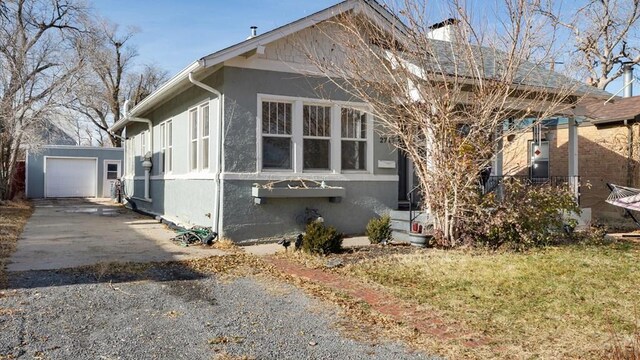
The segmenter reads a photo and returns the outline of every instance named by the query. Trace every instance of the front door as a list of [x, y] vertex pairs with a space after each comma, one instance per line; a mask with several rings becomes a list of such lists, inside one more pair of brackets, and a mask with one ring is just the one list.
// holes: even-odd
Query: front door
[[421, 195], [419, 190], [415, 190], [415, 186], [420, 183], [418, 178], [415, 173], [413, 163], [402, 151], [398, 151], [398, 173], [399, 177], [398, 196], [398, 200], [401, 202], [405, 202], [410, 200], [408, 195], [413, 189], [413, 201], [412, 206], [417, 206], [420, 202]]
[[116, 180], [120, 178], [121, 174], [121, 162], [118, 160], [104, 160], [104, 170], [103, 193], [103, 197], [111, 197], [112, 189], [115, 184]]

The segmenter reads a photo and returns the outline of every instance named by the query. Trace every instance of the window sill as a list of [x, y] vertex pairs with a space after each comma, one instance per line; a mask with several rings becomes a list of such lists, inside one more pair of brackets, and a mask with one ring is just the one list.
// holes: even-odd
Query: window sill
[[329, 198], [330, 201], [335, 202], [339, 202], [341, 198], [346, 196], [346, 189], [342, 187], [336, 187], [324, 188], [320, 187], [302, 188], [290, 188], [286, 187], [278, 188], [268, 188], [252, 187], [252, 195], [256, 204], [263, 204], [267, 198]]

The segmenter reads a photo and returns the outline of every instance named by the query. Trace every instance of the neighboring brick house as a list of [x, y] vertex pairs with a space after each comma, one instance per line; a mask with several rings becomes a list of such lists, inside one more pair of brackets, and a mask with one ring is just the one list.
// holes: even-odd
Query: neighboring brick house
[[[590, 208], [592, 221], [603, 223], [613, 227], [634, 227], [635, 225], [626, 217], [623, 209], [615, 207], [605, 202], [609, 192], [607, 183], [636, 187], [640, 187], [639, 171], [640, 117], [640, 96], [624, 98], [617, 98], [606, 103], [602, 100], [591, 100], [583, 101], [584, 115], [578, 122], [578, 173], [581, 182], [580, 197], [581, 208]], [[530, 177], [543, 178], [566, 177], [568, 173], [568, 143], [567, 118], [545, 120], [541, 125], [542, 152], [539, 157], [532, 153], [536, 145], [533, 140], [537, 129], [528, 132], [519, 137], [505, 141], [504, 152], [504, 175], [526, 175]]]

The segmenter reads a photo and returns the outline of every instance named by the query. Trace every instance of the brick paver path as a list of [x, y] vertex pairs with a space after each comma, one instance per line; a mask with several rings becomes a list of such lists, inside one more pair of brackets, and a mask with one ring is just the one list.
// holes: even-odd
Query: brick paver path
[[366, 302], [376, 311], [408, 326], [423, 334], [427, 334], [443, 340], [459, 339], [466, 345], [470, 347], [480, 346], [487, 343], [487, 339], [482, 339], [460, 330], [448, 326], [434, 313], [427, 310], [417, 309], [415, 305], [406, 304], [384, 290], [374, 289], [365, 285], [361, 282], [357, 282], [345, 276], [322, 270], [309, 268], [280, 258], [269, 257], [264, 259], [274, 266], [278, 271], [310, 281], [349, 295], [355, 298]]

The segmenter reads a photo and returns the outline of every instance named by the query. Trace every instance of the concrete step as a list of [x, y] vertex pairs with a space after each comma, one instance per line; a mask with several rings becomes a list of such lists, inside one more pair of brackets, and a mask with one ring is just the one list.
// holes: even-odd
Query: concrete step
[[[408, 221], [410, 220], [409, 215], [410, 217], [410, 213], [407, 209], [407, 211], [395, 210], [391, 210], [390, 213], [391, 220]], [[413, 211], [412, 213], [415, 218], [414, 220], [423, 223], [427, 223], [430, 217], [428, 213], [417, 211]]]
[[[392, 234], [393, 241], [397, 243], [411, 243], [411, 237], [408, 232], [398, 231], [393, 231]], [[426, 238], [429, 239], [429, 237]]]
[[400, 231], [393, 231], [392, 233], [392, 237], [394, 242], [406, 243], [410, 243], [410, 237], [408, 233]]
[[409, 231], [410, 229], [410, 225], [409, 221], [401, 220], [391, 220], [391, 229], [394, 230], [405, 231]]

